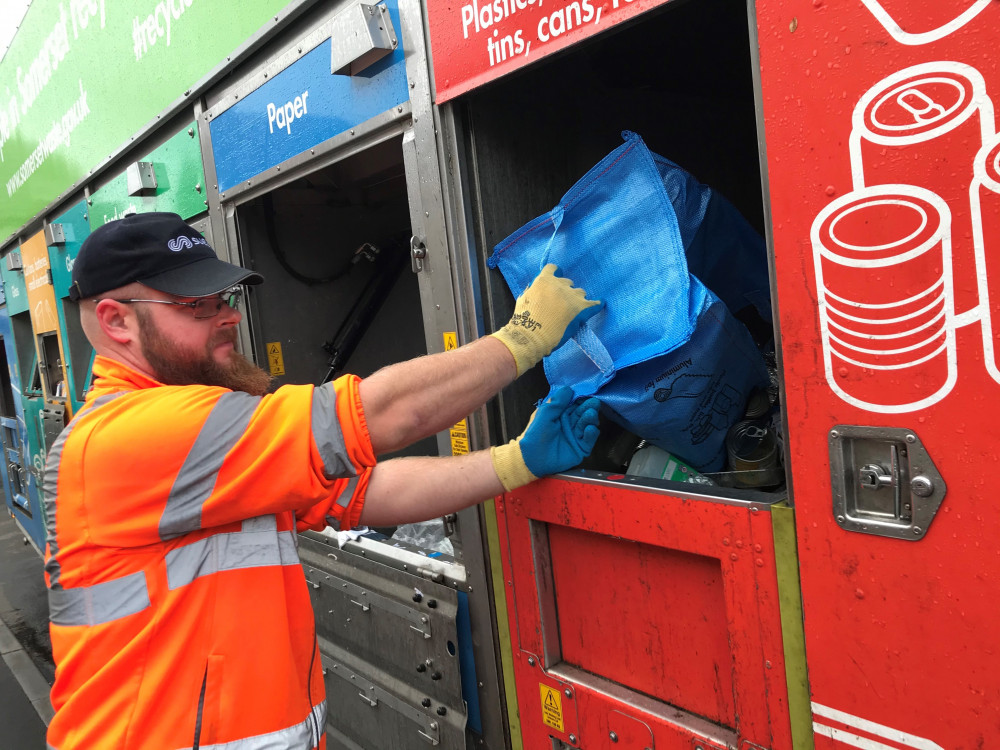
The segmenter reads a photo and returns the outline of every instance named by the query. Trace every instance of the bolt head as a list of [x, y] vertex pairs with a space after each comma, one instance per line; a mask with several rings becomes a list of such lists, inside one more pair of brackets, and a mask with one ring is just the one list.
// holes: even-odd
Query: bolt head
[[528, 663], [530, 666], [534, 666], [535, 664], [535, 659], [532, 657], [528, 657]]

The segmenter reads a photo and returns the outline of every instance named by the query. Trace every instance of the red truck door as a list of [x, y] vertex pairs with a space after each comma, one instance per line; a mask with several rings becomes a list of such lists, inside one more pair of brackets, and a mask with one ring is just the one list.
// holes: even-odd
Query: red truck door
[[794, 496], [815, 746], [819, 750], [906, 748], [964, 750], [994, 746], [1000, 736], [1000, 653], [996, 647], [1000, 517], [994, 510], [989, 470], [998, 464], [996, 430], [1000, 384], [995, 343], [1000, 327], [1000, 152], [994, 109], [1000, 93], [996, 51], [1000, 37], [1000, 4], [986, 0], [758, 0], [757, 9], [764, 119], [791, 469]]

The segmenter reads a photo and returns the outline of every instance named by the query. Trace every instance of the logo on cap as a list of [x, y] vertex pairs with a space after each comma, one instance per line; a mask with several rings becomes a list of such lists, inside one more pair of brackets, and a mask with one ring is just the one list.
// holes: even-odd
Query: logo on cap
[[167, 247], [174, 252], [178, 252], [185, 248], [192, 248], [195, 244], [208, 245], [208, 243], [204, 238], [198, 237], [192, 238], [185, 236], [180, 236], [167, 242]]

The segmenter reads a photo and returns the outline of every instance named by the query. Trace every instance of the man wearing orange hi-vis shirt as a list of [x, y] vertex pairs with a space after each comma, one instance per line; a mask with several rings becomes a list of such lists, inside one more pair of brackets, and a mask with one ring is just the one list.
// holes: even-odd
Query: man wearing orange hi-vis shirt
[[219, 260], [201, 236], [174, 214], [137, 214], [98, 228], [84, 243], [73, 268], [72, 298], [78, 300], [82, 327], [97, 353], [88, 400], [50, 450], [45, 477], [48, 532], [46, 563], [53, 650], [57, 666], [47, 746], [52, 750], [220, 748], [242, 750], [325, 748], [326, 699], [307, 585], [296, 551], [298, 530], [400, 524], [442, 516], [579, 463], [592, 449], [598, 433], [596, 399], [574, 403], [569, 389], [554, 390], [538, 408], [522, 436], [506, 445], [457, 457], [411, 457], [375, 462], [379, 456], [446, 429], [475, 410], [574, 333], [600, 307], [548, 265], [517, 301], [514, 316], [504, 329], [451, 351], [392, 365], [362, 380], [350, 375], [321, 386], [287, 384], [269, 393], [270, 377], [234, 350], [241, 315], [234, 305], [243, 285], [262, 283], [261, 275]]

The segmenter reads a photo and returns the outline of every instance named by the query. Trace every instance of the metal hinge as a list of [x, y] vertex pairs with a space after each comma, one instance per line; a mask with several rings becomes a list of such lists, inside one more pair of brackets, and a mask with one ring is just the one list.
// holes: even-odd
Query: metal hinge
[[423, 262], [427, 255], [426, 247], [423, 241], [417, 236], [413, 235], [410, 240], [411, 260], [411, 268], [414, 273], [420, 273], [423, 269]]

